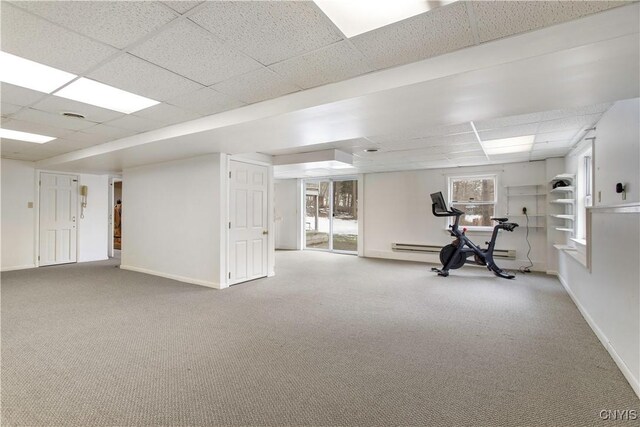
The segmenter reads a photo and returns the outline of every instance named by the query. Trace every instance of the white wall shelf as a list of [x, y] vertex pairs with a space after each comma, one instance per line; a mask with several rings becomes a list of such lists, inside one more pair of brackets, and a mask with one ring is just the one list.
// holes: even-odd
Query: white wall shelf
[[529, 228], [546, 228], [545, 220], [546, 216], [545, 211], [546, 204], [545, 202], [547, 194], [545, 184], [534, 183], [532, 184], [526, 184], [505, 186], [506, 204], [506, 216], [517, 218], [520, 226], [526, 226], [522, 222], [526, 221], [526, 216], [522, 213], [522, 209], [526, 207], [527, 209], [529, 221]]
[[[553, 177], [550, 181], [549, 195], [556, 197], [549, 200], [549, 216], [555, 218], [565, 223], [558, 223], [553, 229], [565, 233], [571, 233], [571, 237], [575, 232], [575, 174], [562, 173]], [[559, 181], [564, 181], [570, 185], [564, 186], [552, 187]]]

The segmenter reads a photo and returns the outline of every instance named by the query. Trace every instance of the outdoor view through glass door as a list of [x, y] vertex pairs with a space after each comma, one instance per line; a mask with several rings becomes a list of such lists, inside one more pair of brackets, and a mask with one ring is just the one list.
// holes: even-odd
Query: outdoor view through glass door
[[350, 178], [338, 178], [334, 179], [305, 180], [305, 249], [317, 249], [341, 252], [357, 252], [358, 219], [357, 204], [357, 180]]

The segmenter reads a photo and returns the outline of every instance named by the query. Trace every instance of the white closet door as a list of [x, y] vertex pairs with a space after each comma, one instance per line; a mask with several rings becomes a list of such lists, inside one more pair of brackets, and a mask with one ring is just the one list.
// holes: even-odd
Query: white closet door
[[268, 186], [268, 167], [235, 161], [230, 161], [230, 199], [229, 216], [230, 222], [229, 245], [229, 275], [230, 285], [258, 278], [267, 276], [268, 233], [267, 214]]
[[40, 231], [39, 265], [42, 266], [77, 262], [77, 230], [78, 180], [77, 176], [60, 174], [40, 173], [39, 227]]

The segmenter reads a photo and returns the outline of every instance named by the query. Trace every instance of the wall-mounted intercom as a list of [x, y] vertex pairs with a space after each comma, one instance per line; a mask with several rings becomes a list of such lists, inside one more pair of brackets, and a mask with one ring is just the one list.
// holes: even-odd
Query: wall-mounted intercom
[[83, 185], [81, 186], [80, 186], [81, 206], [81, 219], [85, 218], [84, 217], [84, 210], [87, 206], [88, 192], [88, 186], [84, 185]]

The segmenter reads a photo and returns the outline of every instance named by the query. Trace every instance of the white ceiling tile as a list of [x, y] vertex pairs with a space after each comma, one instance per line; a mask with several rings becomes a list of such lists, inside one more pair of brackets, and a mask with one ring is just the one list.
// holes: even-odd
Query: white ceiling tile
[[[108, 142], [110, 141], [122, 138], [136, 134], [137, 132], [128, 129], [118, 128], [104, 124], [99, 124], [83, 130], [83, 134], [94, 134], [101, 137], [106, 137]], [[79, 139], [76, 134], [69, 136], [75, 139]]]
[[95, 123], [85, 119], [81, 119], [65, 117], [60, 114], [56, 114], [33, 109], [31, 108], [26, 108], [12, 116], [19, 120], [33, 122], [59, 128], [71, 130], [81, 130], [95, 125]]
[[3, 102], [21, 106], [28, 106], [42, 99], [48, 95], [44, 93], [28, 89], [2, 82], [0, 85], [0, 97]]
[[453, 159], [476, 158], [484, 158], [486, 161], [486, 157], [483, 150], [481, 148], [480, 150], [476, 150], [464, 152], [462, 152], [446, 153], [446, 157], [449, 159]]
[[52, 113], [59, 115], [64, 112], [71, 112], [81, 114], [89, 121], [98, 123], [108, 121], [122, 116], [125, 114], [115, 111], [106, 109], [56, 96], [51, 95], [31, 107], [35, 109]]
[[2, 116], [7, 116], [12, 114], [15, 113], [20, 110], [21, 106], [16, 105], [4, 102], [2, 102], [0, 106], [0, 112]]
[[629, 3], [624, 1], [476, 1], [471, 3], [474, 10], [480, 43], [495, 39], [540, 28], [575, 19], [583, 16]]
[[170, 27], [132, 50], [133, 54], [190, 79], [208, 86], [235, 76], [257, 69], [261, 67], [259, 63], [243, 54], [227, 46], [210, 33], [189, 21], [185, 20]]
[[88, 77], [112, 86], [159, 101], [167, 100], [185, 93], [193, 92], [203, 86], [165, 69], [129, 54], [124, 54], [109, 62], [88, 75]]
[[372, 65], [379, 69], [413, 62], [460, 49], [474, 44], [474, 38], [467, 12], [465, 2], [456, 2], [381, 28], [356, 36], [351, 39], [354, 45], [362, 52]]
[[191, 111], [204, 115], [209, 115], [243, 106], [245, 104], [226, 95], [209, 88], [204, 88], [195, 92], [179, 96], [169, 101], [169, 103], [185, 109]]
[[4, 138], [0, 138], [0, 148], [3, 155], [8, 154], [24, 153], [30, 150], [34, 145], [33, 143], [15, 140]]
[[202, 115], [165, 103], [161, 103], [154, 106], [136, 112], [135, 115], [141, 117], [148, 118], [166, 125], [185, 122], [199, 118]]
[[[105, 134], [90, 133], [85, 132], [81, 131], [76, 131], [78, 132], [71, 133], [67, 135], [63, 138], [59, 138], [66, 141], [70, 141], [76, 144], [83, 144], [87, 146], [91, 146], [107, 142], [113, 139], [113, 137], [105, 135], [109, 132], [102, 132]], [[131, 131], [120, 130], [127, 133]]]
[[311, 52], [271, 65], [270, 68], [285, 78], [304, 88], [309, 88], [343, 80], [372, 71], [373, 67], [368, 64], [361, 52], [356, 49], [349, 43], [345, 41], [341, 41]]
[[[9, 53], [57, 68], [61, 70], [78, 74], [83, 72], [118, 51], [111, 47], [94, 41], [53, 24], [23, 11], [5, 2], [2, 2], [1, 26], [2, 50]], [[38, 4], [49, 3], [59, 5], [63, 3], [78, 4], [82, 2], [37, 2], [25, 1], [19, 3], [21, 7], [28, 8]]]
[[578, 131], [585, 127], [591, 127], [596, 124], [602, 115], [601, 113], [588, 115], [569, 117], [553, 120], [541, 122], [537, 133], [544, 133], [562, 130], [574, 130]]
[[150, 130], [157, 129], [164, 126], [160, 123], [155, 121], [147, 118], [139, 117], [133, 114], [128, 114], [114, 120], [108, 122], [107, 125], [115, 127], [134, 131], [139, 132], [145, 132]]
[[478, 131], [495, 129], [526, 124], [536, 123], [540, 121], [543, 113], [531, 113], [533, 114], [528, 114], [512, 116], [474, 122], [475, 126]]
[[562, 118], [574, 116], [589, 115], [601, 113], [605, 112], [614, 104], [610, 103], [603, 103], [594, 105], [582, 107], [565, 109], [549, 111], [542, 114], [541, 120], [545, 121]]
[[16, 2], [19, 6], [58, 24], [121, 49], [177, 17], [176, 13], [170, 9], [156, 2], [146, 1], [29, 1], [25, 2]]
[[8, 129], [25, 132], [54, 137], [63, 137], [72, 133], [74, 130], [65, 129], [40, 123], [15, 119], [15, 115], [11, 118], [2, 120], [2, 127]]
[[248, 104], [275, 98], [300, 90], [300, 88], [287, 82], [279, 75], [264, 67], [240, 76], [234, 77], [212, 86], [212, 88], [216, 90]]
[[553, 142], [547, 142], [535, 143], [533, 146], [532, 151], [542, 151], [557, 150], [561, 150], [570, 149], [572, 145], [573, 145], [571, 141], [557, 141]]
[[484, 141], [507, 138], [522, 136], [535, 135], [537, 131], [538, 127], [538, 123], [519, 125], [478, 132], [481, 140]]
[[166, 5], [178, 13], [183, 14], [192, 9], [196, 6], [202, 3], [202, 1], [163, 1], [162, 3]]
[[241, 1], [239, 2], [209, 2], [207, 6], [188, 18], [215, 34], [220, 39], [229, 43], [263, 64], [268, 65], [326, 46], [343, 38], [336, 27], [320, 10], [312, 1]]
[[569, 129], [571, 130], [558, 131], [556, 132], [538, 133], [535, 138], [534, 142], [537, 143], [561, 141], [565, 141], [569, 142], [575, 137], [577, 133], [576, 129]]

